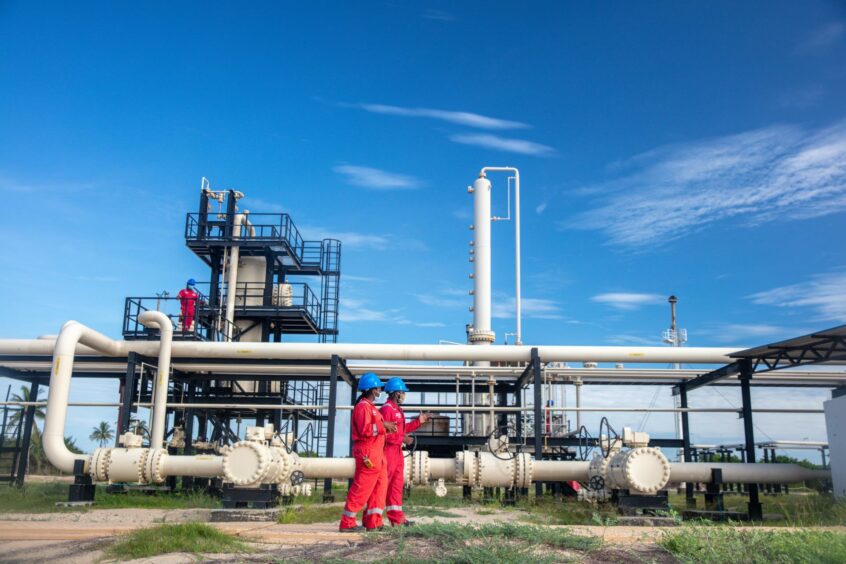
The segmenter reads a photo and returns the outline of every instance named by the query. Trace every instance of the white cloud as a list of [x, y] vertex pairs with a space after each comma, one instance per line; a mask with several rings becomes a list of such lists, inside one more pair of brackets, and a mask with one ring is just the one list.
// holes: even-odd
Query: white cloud
[[521, 122], [501, 119], [463, 111], [452, 111], [428, 108], [412, 108], [381, 104], [360, 103], [354, 106], [369, 112], [387, 115], [435, 119], [459, 125], [483, 129], [496, 130], [518, 129], [530, 127], [526, 124]]
[[[559, 306], [556, 302], [547, 299], [529, 298], [522, 297], [521, 301], [522, 317], [526, 318], [545, 319], [562, 319], [561, 311]], [[504, 298], [495, 295], [493, 301], [491, 314], [493, 318], [513, 318], [515, 315], [516, 302], [514, 297]]]
[[472, 302], [472, 298], [468, 294], [467, 298], [463, 299], [456, 297], [452, 294], [447, 295], [443, 295], [443, 293], [430, 293], [428, 294], [414, 294], [417, 299], [423, 304], [429, 306], [443, 308], [467, 308]]
[[412, 176], [394, 173], [371, 167], [351, 165], [338, 165], [333, 168], [334, 171], [344, 176], [347, 183], [358, 186], [375, 190], [405, 190], [417, 188], [421, 184], [420, 180]]
[[555, 149], [549, 146], [527, 140], [508, 138], [504, 138], [496, 135], [488, 134], [454, 134], [449, 137], [451, 141], [463, 144], [479, 146], [486, 148], [515, 153], [538, 156], [550, 156], [556, 153]]
[[644, 338], [636, 335], [622, 334], [617, 335], [612, 335], [605, 338], [605, 341], [611, 344], [618, 345], [630, 345], [653, 346], [660, 346], [663, 342], [657, 338]]
[[539, 215], [543, 213], [546, 209], [548, 205], [546, 202], [544, 202], [540, 204], [535, 208], [535, 212]]
[[589, 298], [593, 301], [604, 304], [617, 309], [624, 310], [634, 310], [646, 305], [654, 305], [662, 303], [666, 300], [666, 297], [658, 294], [617, 292], [615, 293], [604, 293]]
[[812, 131], [793, 126], [771, 127], [705, 141], [660, 148], [631, 159], [620, 167], [634, 169], [627, 176], [590, 188], [596, 194], [605, 194], [603, 204], [560, 226], [603, 231], [608, 236], [610, 243], [629, 246], [657, 246], [709, 227], [718, 221], [729, 219], [751, 226], [767, 222], [814, 218], [846, 210], [846, 121], [824, 129]]
[[387, 236], [347, 231], [334, 231], [315, 226], [303, 226], [300, 231], [308, 235], [307, 240], [337, 239], [340, 240], [344, 249], [351, 248], [357, 250], [369, 249], [376, 250], [385, 250], [389, 248], [390, 241]]
[[797, 331], [792, 331], [782, 327], [765, 324], [728, 324], [719, 328], [712, 334], [715, 341], [729, 343], [762, 344], [760, 340], [770, 340], [777, 337], [797, 334]]
[[846, 322], [846, 271], [814, 275], [810, 280], [757, 293], [750, 296], [753, 302], [760, 305], [769, 305], [786, 308], [806, 308], [812, 310], [820, 320], [836, 322]]
[[846, 25], [844, 22], [836, 21], [819, 28], [797, 47], [797, 52], [804, 53], [820, 52], [825, 50], [838, 42], [846, 36]]
[[424, 19], [439, 20], [437, 21], [452, 22], [456, 19], [452, 14], [441, 10], [428, 9], [423, 12], [422, 16]]
[[377, 310], [369, 308], [364, 300], [345, 298], [341, 298], [340, 302], [339, 319], [344, 322], [355, 322], [370, 321], [385, 322], [390, 320], [397, 310]]

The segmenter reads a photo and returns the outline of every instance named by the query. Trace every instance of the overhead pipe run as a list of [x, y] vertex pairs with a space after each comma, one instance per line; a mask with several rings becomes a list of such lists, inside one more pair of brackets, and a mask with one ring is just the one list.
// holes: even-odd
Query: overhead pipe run
[[150, 443], [152, 447], [159, 448], [163, 446], [166, 427], [166, 407], [169, 385], [173, 328], [170, 318], [160, 311], [147, 311], [138, 316], [138, 321], [145, 326], [158, 328], [160, 333], [160, 341], [156, 379], [153, 392], [153, 415], [151, 428]]
[[[729, 355], [740, 350], [735, 348], [697, 347], [674, 348], [668, 347], [578, 346], [514, 346], [494, 345], [483, 347], [464, 345], [333, 343], [206, 342], [178, 341], [172, 344], [172, 358], [191, 358], [224, 359], [229, 358], [252, 359], [328, 360], [334, 355], [350, 360], [417, 361], [463, 361], [530, 362], [532, 348], [537, 348], [539, 356], [545, 362], [577, 362], [581, 361], [642, 363], [725, 364], [733, 362]], [[158, 344], [154, 341], [111, 341], [111, 352], [95, 349], [83, 342], [73, 350], [79, 355], [103, 355], [123, 358], [131, 351], [143, 356], [157, 356]], [[0, 354], [17, 355], [54, 355], [55, 341], [33, 339], [29, 340], [0, 340]]]

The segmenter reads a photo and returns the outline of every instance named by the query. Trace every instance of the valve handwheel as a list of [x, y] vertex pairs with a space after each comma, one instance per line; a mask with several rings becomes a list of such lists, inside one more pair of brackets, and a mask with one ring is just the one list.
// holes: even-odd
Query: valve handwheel
[[488, 436], [486, 445], [490, 453], [495, 457], [500, 460], [508, 461], [513, 459], [517, 456], [517, 452], [512, 452], [508, 447], [507, 441], [503, 447], [500, 437], [503, 436], [508, 437], [508, 426], [503, 429], [499, 429], [495, 428]]
[[[600, 423], [599, 434], [599, 445], [604, 458], [608, 458], [612, 450], [612, 446], [616, 443], [619, 438], [618, 433], [611, 427], [607, 417], [603, 417]], [[603, 435], [605, 438], [603, 441]]]
[[582, 425], [577, 433], [578, 445], [578, 452], [580, 460], [584, 461], [588, 460], [590, 454], [594, 447], [594, 446], [590, 444], [592, 437], [591, 438], [586, 427]]
[[296, 486], [304, 482], [305, 478], [304, 474], [301, 470], [297, 470], [292, 473], [290, 481], [292, 485]]
[[590, 478], [589, 483], [590, 490], [597, 491], [601, 490], [605, 488], [605, 481], [603, 477], [598, 475], [595, 475]]

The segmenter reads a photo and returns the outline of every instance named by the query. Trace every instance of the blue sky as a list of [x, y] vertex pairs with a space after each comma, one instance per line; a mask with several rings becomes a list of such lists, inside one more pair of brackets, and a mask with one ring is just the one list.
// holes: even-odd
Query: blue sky
[[[754, 345], [846, 322], [846, 254], [842, 248], [846, 186], [846, 10], [837, 2], [709, 3], [500, 3], [233, 3], [57, 4], [8, 1], [0, 5], [0, 187], [6, 211], [0, 233], [7, 242], [0, 251], [0, 338], [52, 334], [71, 317], [118, 337], [124, 296], [177, 290], [187, 277], [206, 275], [181, 240], [185, 212], [195, 210], [202, 175], [216, 188], [236, 188], [248, 194], [244, 206], [255, 212], [289, 211], [307, 238], [336, 236], [344, 241], [341, 339], [348, 342], [461, 342], [470, 313], [467, 249], [472, 204], [465, 189], [483, 165], [518, 165], [522, 175], [524, 342], [542, 344], [657, 344], [668, 321], [666, 295], [679, 295], [680, 323], [690, 331], [690, 345]], [[495, 329], [499, 338], [511, 330], [513, 224], [494, 224]], [[505, 178], [494, 177], [494, 214], [506, 215]], [[801, 438], [773, 422], [775, 438]]]

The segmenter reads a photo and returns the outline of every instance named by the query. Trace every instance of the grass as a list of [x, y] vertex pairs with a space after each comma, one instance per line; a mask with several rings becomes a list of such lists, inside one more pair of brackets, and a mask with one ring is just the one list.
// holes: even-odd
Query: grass
[[121, 560], [149, 557], [168, 553], [179, 552], [196, 554], [203, 553], [217, 553], [250, 552], [249, 547], [242, 541], [203, 523], [185, 523], [183, 524], [171, 524], [136, 530], [122, 537], [105, 551], [108, 556]]
[[279, 514], [278, 521], [281, 524], [301, 524], [320, 523], [336, 521], [340, 520], [342, 508], [336, 505], [302, 505], [298, 506], [284, 508]]
[[738, 562], [753, 564], [766, 564], [785, 562], [792, 562], [813, 564], [838, 563], [846, 562], [846, 534], [823, 531], [784, 531], [740, 530], [727, 527], [708, 527], [686, 526], [662, 536], [658, 544], [671, 553], [682, 562], [709, 563]]
[[[780, 516], [780, 520], [768, 520], [765, 524], [773, 526], [829, 526], [846, 525], [846, 501], [836, 501], [833, 497], [811, 493], [799, 495], [794, 493], [789, 495], [761, 495], [760, 500], [765, 514], [776, 515]], [[748, 500], [747, 495], [726, 493], [723, 499], [727, 510], [746, 512]], [[670, 503], [673, 508], [681, 513], [685, 507], [685, 499], [684, 494], [670, 493]], [[697, 508], [703, 508], [703, 501], [702, 496], [697, 496]]]
[[415, 527], [392, 529], [384, 534], [375, 534], [368, 541], [377, 543], [384, 542], [385, 535], [397, 543], [390, 560], [396, 562], [410, 562], [425, 561], [443, 563], [497, 562], [501, 564], [516, 563], [558, 562], [598, 549], [601, 545], [601, 540], [571, 534], [565, 529], [554, 529], [512, 524], [494, 524], [478, 526], [434, 523]]
[[[60, 507], [55, 504], [67, 501], [69, 484], [56, 482], [26, 484], [23, 488], [0, 486], [0, 512], [17, 513], [36, 513], [86, 511], [86, 507]], [[174, 509], [203, 508], [213, 508], [221, 506], [219, 500], [198, 492], [189, 492], [163, 493], [152, 495], [141, 492], [132, 492], [120, 494], [107, 493], [104, 486], [97, 486], [94, 508], [101, 509], [131, 508]]]

